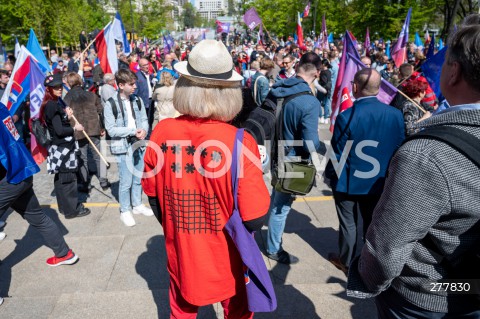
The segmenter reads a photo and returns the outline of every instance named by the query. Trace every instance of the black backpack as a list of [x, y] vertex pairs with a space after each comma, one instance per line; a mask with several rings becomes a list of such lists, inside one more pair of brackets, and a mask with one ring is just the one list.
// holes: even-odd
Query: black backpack
[[[115, 120], [117, 120], [118, 116], [118, 110], [120, 107], [120, 110], [122, 114], [123, 119], [125, 120], [125, 116], [123, 108], [118, 106], [113, 97], [110, 97], [107, 101], [109, 102], [112, 107], [112, 112]], [[133, 99], [136, 98], [136, 102], [139, 110], [141, 110], [142, 106], [141, 102], [139, 97], [133, 94], [130, 97], [130, 99], [131, 103]], [[100, 118], [102, 123], [101, 122], [102, 127], [106, 128], [105, 127], [105, 117], [104, 110], [103, 108], [102, 113], [102, 114]], [[116, 99], [121, 102], [121, 97], [119, 92]], [[106, 139], [109, 140], [111, 139], [107, 131], [106, 134]], [[135, 114], [135, 112], [131, 112], [134, 119], [136, 119]]]
[[45, 148], [46, 148], [51, 144], [53, 139], [46, 125], [46, 123], [39, 118], [36, 118], [31, 120], [31, 131], [32, 133], [35, 137], [38, 144]]
[[276, 98], [270, 93], [262, 104], [251, 111], [243, 126], [255, 139], [258, 145], [265, 145], [265, 141], [270, 141], [275, 137], [276, 117], [275, 110], [280, 109], [295, 97], [302, 95], [311, 95], [312, 93], [308, 91], [305, 91], [288, 96], [284, 98]]

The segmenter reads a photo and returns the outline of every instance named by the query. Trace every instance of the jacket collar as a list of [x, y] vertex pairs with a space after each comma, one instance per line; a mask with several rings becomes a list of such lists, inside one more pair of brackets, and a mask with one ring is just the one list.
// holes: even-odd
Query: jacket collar
[[[480, 126], [480, 110], [476, 109], [461, 109], [453, 111], [443, 112], [433, 116], [428, 119], [421, 122], [416, 125], [417, 128], [426, 128], [441, 125], [457, 125], [476, 126]], [[459, 107], [460, 106], [456, 106], [452, 108]]]

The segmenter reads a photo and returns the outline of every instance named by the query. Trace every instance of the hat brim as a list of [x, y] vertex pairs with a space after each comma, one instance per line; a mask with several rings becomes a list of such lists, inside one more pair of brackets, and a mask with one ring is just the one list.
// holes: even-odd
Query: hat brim
[[47, 84], [45, 84], [45, 86], [50, 87], [58, 87], [63, 85], [63, 81], [59, 80], [61, 81], [54, 80], [53, 81]]
[[195, 75], [193, 75], [188, 71], [187, 67], [188, 63], [186, 60], [182, 62], [178, 62], [174, 65], [174, 69], [179, 73], [184, 76], [185, 76], [195, 82], [203, 84], [208, 84], [222, 86], [239, 86], [241, 81], [243, 80], [243, 77], [234, 70], [232, 70], [232, 74], [229, 78], [225, 79], [219, 79], [207, 77], [203, 77]]

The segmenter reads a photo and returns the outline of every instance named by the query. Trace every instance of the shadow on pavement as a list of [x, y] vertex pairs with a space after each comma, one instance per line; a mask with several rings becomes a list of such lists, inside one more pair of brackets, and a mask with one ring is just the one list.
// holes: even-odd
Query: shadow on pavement
[[273, 268], [271, 272], [274, 278], [275, 284], [275, 291], [277, 298], [277, 310], [271, 313], [256, 313], [255, 318], [261, 319], [296, 318], [321, 319], [320, 318], [317, 313], [314, 303], [297, 289], [291, 285], [285, 285], [286, 279], [291, 267], [290, 265], [276, 264]]
[[[316, 251], [320, 255], [326, 260], [328, 260], [328, 254], [332, 252], [337, 253], [338, 251], [338, 231], [330, 227], [318, 228], [311, 223], [311, 218], [308, 216], [292, 209], [289, 214], [288, 219], [295, 222], [294, 223], [287, 221], [285, 229], [285, 233], [295, 233]], [[376, 318], [376, 312], [373, 299], [371, 300], [363, 300], [347, 297], [346, 290], [340, 293], [334, 295], [338, 297], [353, 303], [350, 310], [353, 319], [362, 319], [367, 318], [371, 319]], [[346, 278], [330, 277], [326, 283], [340, 283], [345, 289], [346, 285]], [[357, 254], [359, 254], [363, 245], [361, 238], [362, 223], [360, 218], [358, 227], [359, 231]], [[297, 230], [301, 227], [301, 231]]]
[[[12, 268], [31, 255], [39, 248], [45, 244], [43, 238], [37, 230], [33, 227], [29, 226], [24, 236], [18, 240], [14, 240], [16, 244], [15, 248], [0, 264], [0, 296], [8, 296], [12, 277]], [[65, 236], [68, 232], [68, 230], [59, 219], [56, 211], [52, 209], [43, 208], [44, 213], [53, 220], [56, 225], [60, 228], [60, 232]], [[10, 209], [1, 219], [7, 219], [10, 214], [15, 214], [17, 213]], [[4, 231], [8, 234], [8, 226]], [[23, 220], [26, 224], [27, 221]]]
[[[148, 239], [146, 246], [147, 250], [140, 255], [135, 266], [136, 271], [147, 283], [149, 289], [152, 293], [157, 309], [158, 318], [165, 319], [169, 318], [170, 310], [168, 297], [169, 277], [167, 270], [167, 258], [165, 248], [165, 241], [164, 236], [158, 235]], [[216, 313], [212, 305], [201, 307], [197, 319], [209, 319], [216, 318]]]

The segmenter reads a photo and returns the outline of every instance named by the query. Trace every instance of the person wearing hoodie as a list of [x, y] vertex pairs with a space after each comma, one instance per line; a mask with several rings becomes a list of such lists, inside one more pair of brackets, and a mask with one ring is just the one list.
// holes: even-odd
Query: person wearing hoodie
[[[288, 101], [283, 107], [283, 138], [286, 142], [303, 141], [303, 145], [284, 148], [285, 152], [280, 152], [279, 156], [298, 157], [308, 160], [313, 152], [325, 153], [325, 145], [320, 142], [318, 134], [318, 122], [320, 103], [318, 99], [312, 94], [310, 86], [316, 78], [318, 73], [315, 65], [311, 63], [300, 63], [298, 69], [297, 75], [291, 78], [275, 83], [270, 92], [268, 98], [275, 102], [279, 98], [286, 98], [295, 94], [306, 92], [307, 94], [297, 96]], [[268, 224], [267, 245], [267, 257], [280, 263], [291, 264], [298, 262], [298, 258], [284, 251], [282, 247], [282, 237], [287, 217], [296, 196], [289, 193], [284, 193], [274, 189], [273, 188], [271, 196], [270, 215]], [[311, 144], [313, 141], [314, 149], [309, 149], [306, 143]], [[279, 159], [271, 159], [274, 162]]]

